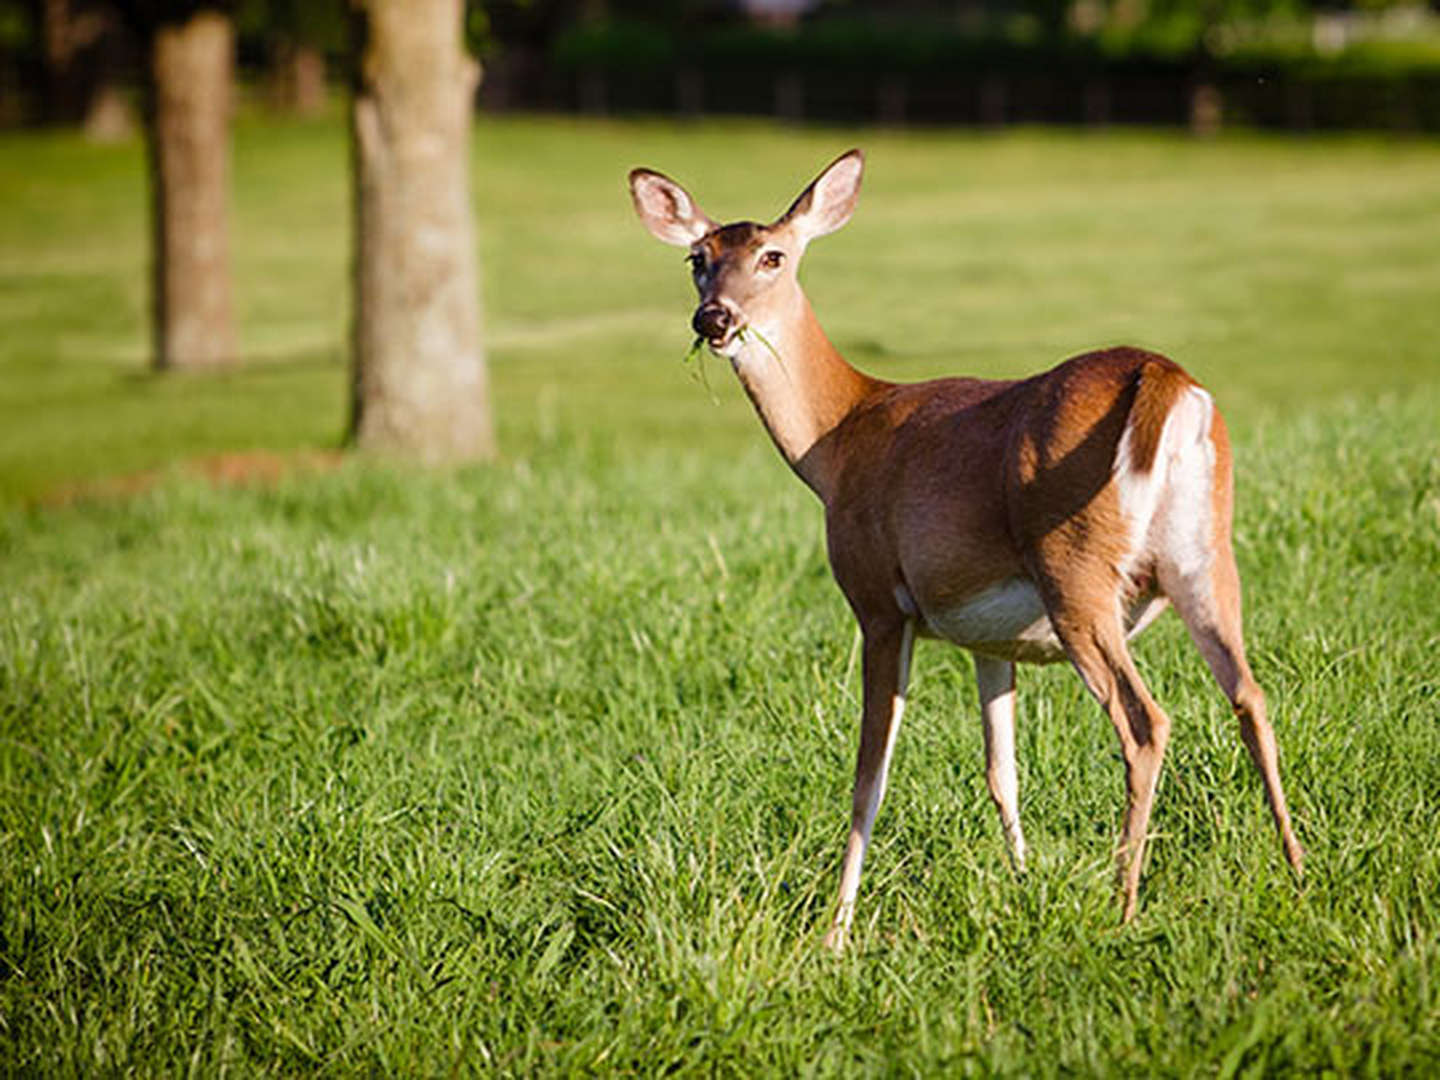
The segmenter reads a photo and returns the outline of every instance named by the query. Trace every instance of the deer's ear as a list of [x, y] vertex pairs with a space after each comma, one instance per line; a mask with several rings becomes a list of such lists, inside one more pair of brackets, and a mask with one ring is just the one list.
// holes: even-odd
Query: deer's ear
[[688, 247], [715, 228], [715, 223], [702, 211], [682, 186], [662, 174], [638, 167], [629, 173], [629, 187], [636, 212], [651, 234], [663, 242], [677, 246]]
[[799, 196], [778, 223], [791, 226], [803, 242], [832, 232], [843, 226], [852, 216], [858, 197], [864, 165], [863, 153], [857, 149], [852, 149], [831, 163]]

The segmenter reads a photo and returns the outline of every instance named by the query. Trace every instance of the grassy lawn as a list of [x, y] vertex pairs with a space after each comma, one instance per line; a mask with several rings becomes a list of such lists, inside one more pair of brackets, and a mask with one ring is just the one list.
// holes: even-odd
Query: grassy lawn
[[[1440, 596], [1440, 144], [1359, 139], [1182, 138], [1161, 134], [949, 134], [523, 120], [480, 123], [475, 158], [490, 349], [504, 459], [496, 466], [430, 473], [356, 462], [258, 487], [216, 489], [182, 468], [139, 495], [54, 503], [55, 493], [221, 451], [333, 448], [344, 430], [347, 207], [343, 129], [244, 119], [236, 136], [235, 251], [246, 366], [226, 374], [156, 378], [145, 373], [145, 206], [141, 152], [48, 135], [0, 135], [0, 1068], [6, 1074], [585, 1072], [1310, 1073], [1424, 1074], [1440, 1068]], [[691, 297], [679, 254], [649, 239], [630, 214], [623, 173], [645, 163], [682, 179], [716, 217], [771, 216], [834, 154], [858, 142], [871, 162], [857, 219], [810, 250], [806, 286], [835, 341], [861, 366], [889, 377], [1026, 373], [1086, 347], [1126, 341], [1170, 352], [1209, 385], [1230, 420], [1238, 451], [1238, 541], [1253, 664], [1267, 689], [1309, 876], [1290, 881], [1232, 718], [1172, 615], [1143, 638], [1138, 662], [1176, 724], [1137, 921], [1117, 928], [1109, 871], [1124, 798], [1119, 752], [1108, 724], [1067, 669], [1021, 672], [1021, 800], [1034, 866], [1014, 876], [984, 787], [978, 706], [964, 655], [925, 644], [860, 900], [855, 949], [838, 960], [820, 952], [847, 821], [859, 691], [855, 631], [824, 564], [818, 507], [778, 459], [726, 372], [712, 364], [707, 392], [682, 365]]]

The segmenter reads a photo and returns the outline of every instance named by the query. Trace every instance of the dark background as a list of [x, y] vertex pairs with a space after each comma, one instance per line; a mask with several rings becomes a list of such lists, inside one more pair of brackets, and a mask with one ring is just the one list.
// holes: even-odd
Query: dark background
[[[485, 70], [477, 105], [491, 111], [538, 110], [596, 114], [777, 115], [788, 119], [909, 125], [1100, 124], [1188, 125], [1202, 132], [1230, 125], [1293, 129], [1440, 130], [1440, 21], [1433, 4], [1375, 2], [1316, 4], [1301, 0], [971, 0], [955, 3], [842, 0], [719, 2], [712, 0], [490, 0], [467, 5], [467, 37]], [[102, 134], [138, 93], [140, 64], [137, 26], [167, 10], [194, 9], [199, 1], [0, 0], [0, 124], [85, 123]], [[241, 83], [273, 107], [313, 111], [342, 83], [350, 29], [344, 0], [241, 0], [222, 5], [236, 17]], [[98, 103], [110, 111], [97, 121]]]

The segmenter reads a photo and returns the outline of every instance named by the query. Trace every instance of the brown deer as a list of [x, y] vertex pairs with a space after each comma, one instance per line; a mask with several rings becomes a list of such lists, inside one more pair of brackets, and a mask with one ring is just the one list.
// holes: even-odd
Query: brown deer
[[1286, 857], [1298, 876], [1302, 862], [1278, 772], [1276, 745], [1262, 693], [1247, 664], [1242, 636], [1240, 585], [1231, 545], [1232, 463], [1226, 427], [1209, 394], [1179, 366], [1161, 355], [1129, 347], [1081, 354], [1044, 373], [1015, 382], [952, 378], [902, 385], [869, 377], [848, 364], [825, 335], [797, 279], [797, 266], [810, 241], [844, 226], [856, 206], [863, 156], [853, 149], [828, 166], [776, 222], [718, 225], [674, 180], [639, 168], [628, 176], [634, 207], [651, 234], [687, 250], [699, 301], [691, 325], [713, 352], [728, 358], [782, 456], [824, 504], [829, 562], [863, 632], [863, 711], [851, 817], [836, 913], [826, 943], [842, 949], [852, 921], [861, 869], [879, 805], [904, 702], [914, 636], [945, 639], [972, 652], [983, 715], [988, 785], [1018, 869], [1026, 851], [1018, 811], [1014, 734], [1014, 664], [1069, 660], [1107, 713], [1121, 742], [1126, 769], [1127, 809], [1116, 857], [1123, 921], [1134, 916], [1150, 811], [1171, 725], [1136, 671], [1126, 643], [1172, 602], [1239, 718], [1240, 732], [1261, 778]]

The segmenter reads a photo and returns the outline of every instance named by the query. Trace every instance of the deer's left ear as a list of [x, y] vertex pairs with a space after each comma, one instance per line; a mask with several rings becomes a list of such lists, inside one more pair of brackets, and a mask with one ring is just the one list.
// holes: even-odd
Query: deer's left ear
[[852, 149], [831, 163], [800, 195], [777, 224], [792, 226], [803, 242], [838, 230], [851, 218], [857, 201], [864, 167], [864, 159], [861, 150]]

